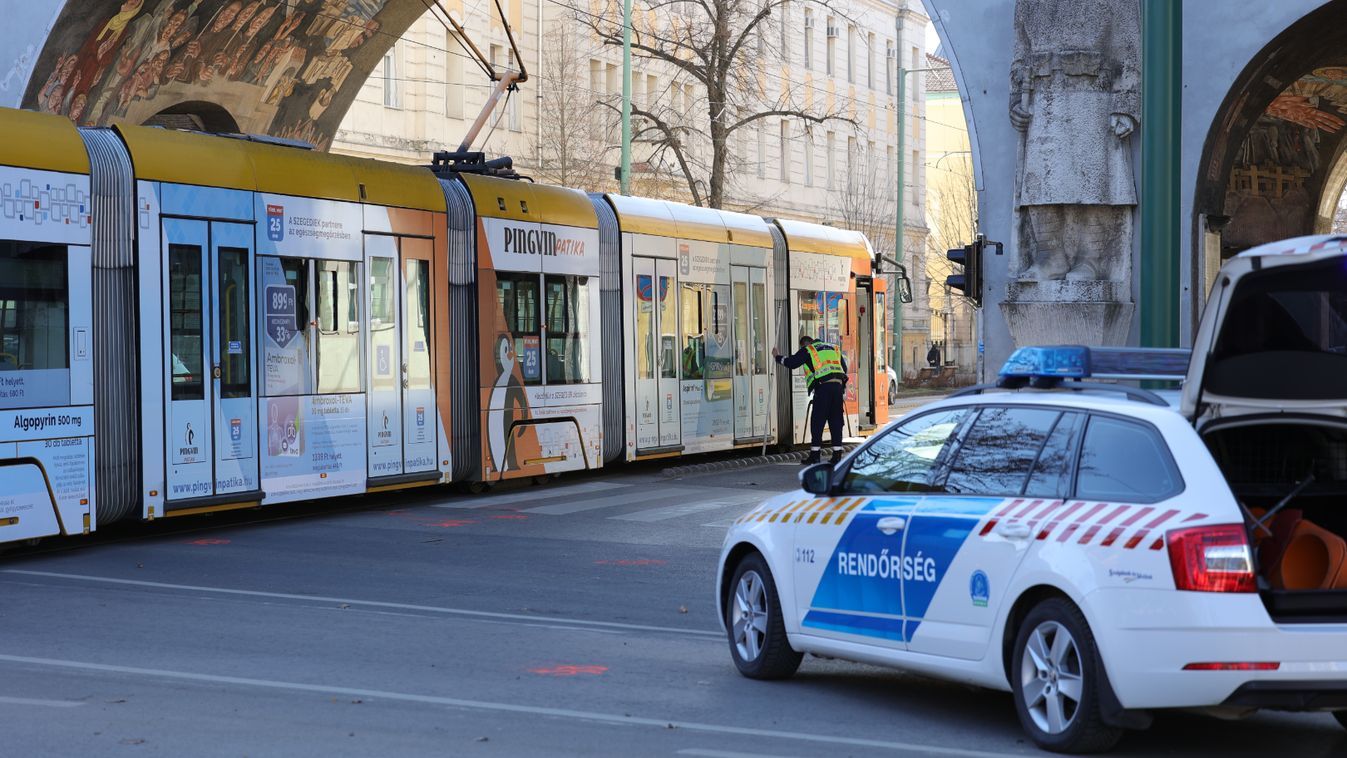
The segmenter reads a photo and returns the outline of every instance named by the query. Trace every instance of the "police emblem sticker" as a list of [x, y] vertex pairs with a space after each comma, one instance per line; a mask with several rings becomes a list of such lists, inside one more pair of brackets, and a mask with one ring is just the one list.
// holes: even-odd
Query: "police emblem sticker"
[[970, 596], [973, 605], [977, 607], [987, 607], [989, 601], [990, 589], [988, 576], [981, 570], [976, 570], [971, 574], [969, 586]]

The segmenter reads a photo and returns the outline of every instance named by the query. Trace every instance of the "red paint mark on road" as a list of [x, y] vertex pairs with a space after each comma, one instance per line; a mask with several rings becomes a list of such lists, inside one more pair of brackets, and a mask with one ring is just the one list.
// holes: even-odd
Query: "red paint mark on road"
[[563, 677], [569, 677], [581, 675], [600, 675], [608, 672], [608, 667], [600, 665], [584, 665], [564, 664], [551, 667], [531, 668], [530, 672], [540, 675]]
[[666, 565], [667, 561], [660, 559], [620, 559], [608, 560], [595, 560], [595, 565], [637, 566], [651, 566]]
[[455, 528], [478, 523], [476, 520], [460, 519], [450, 519], [447, 520], [428, 522], [424, 525], [429, 526], [445, 528]]
[[190, 541], [187, 544], [203, 546], [218, 545], [230, 544], [230, 539], [214, 538], [204, 538]]
[[502, 514], [490, 516], [492, 519], [503, 520], [527, 520], [529, 516], [522, 514]]

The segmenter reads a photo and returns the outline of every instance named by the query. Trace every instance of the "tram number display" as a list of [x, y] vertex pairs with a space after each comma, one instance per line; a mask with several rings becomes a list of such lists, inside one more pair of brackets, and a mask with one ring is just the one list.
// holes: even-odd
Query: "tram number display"
[[296, 314], [296, 297], [294, 285], [274, 285], [266, 287], [265, 298], [266, 333], [278, 346], [287, 347], [297, 331]]

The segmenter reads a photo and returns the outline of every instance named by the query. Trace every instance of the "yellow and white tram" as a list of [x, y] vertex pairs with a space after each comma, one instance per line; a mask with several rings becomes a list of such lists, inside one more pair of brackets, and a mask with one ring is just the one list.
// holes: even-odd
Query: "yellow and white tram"
[[840, 344], [853, 371], [846, 407], [855, 434], [885, 423], [884, 292], [868, 242], [857, 232], [638, 198], [600, 195], [471, 172], [411, 167], [323, 154], [274, 141], [130, 126], [78, 129], [61, 117], [0, 109], [0, 356], [0, 543], [80, 532], [127, 517], [145, 519], [442, 483], [487, 484], [631, 461], [798, 441], [807, 415], [803, 384], [771, 364], [771, 346], [788, 350], [803, 333]]

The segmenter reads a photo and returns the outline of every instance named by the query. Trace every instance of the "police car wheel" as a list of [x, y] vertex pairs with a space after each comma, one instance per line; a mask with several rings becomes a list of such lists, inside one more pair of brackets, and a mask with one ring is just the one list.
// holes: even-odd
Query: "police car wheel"
[[1101, 752], [1112, 748], [1121, 736], [1123, 730], [1105, 724], [1101, 715], [1099, 691], [1099, 660], [1094, 640], [1084, 616], [1076, 606], [1064, 598], [1050, 598], [1036, 605], [1024, 619], [1017, 634], [1010, 673], [1015, 706], [1023, 728], [1039, 747], [1056, 752], [1081, 753]]
[[757, 553], [745, 557], [736, 568], [726, 601], [726, 622], [732, 658], [741, 675], [756, 679], [779, 679], [791, 676], [798, 668], [803, 655], [789, 647], [774, 581], [764, 559]]

